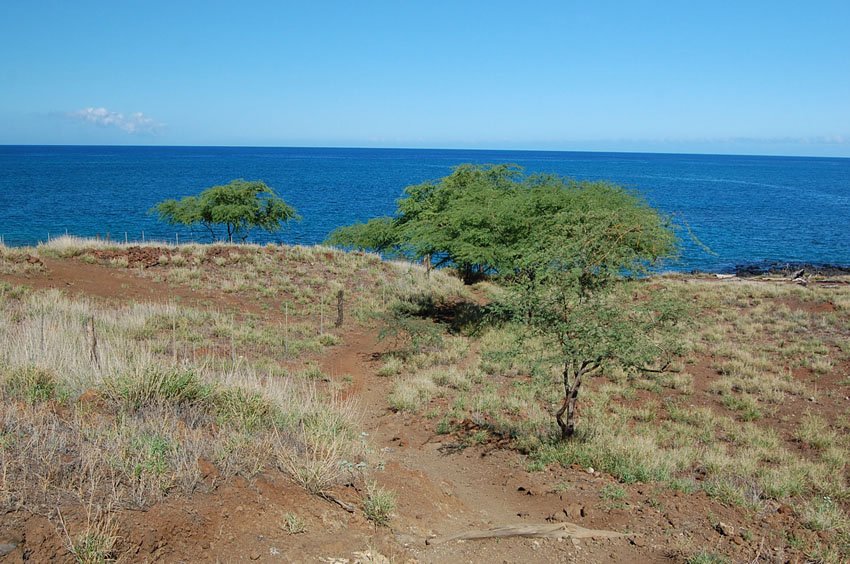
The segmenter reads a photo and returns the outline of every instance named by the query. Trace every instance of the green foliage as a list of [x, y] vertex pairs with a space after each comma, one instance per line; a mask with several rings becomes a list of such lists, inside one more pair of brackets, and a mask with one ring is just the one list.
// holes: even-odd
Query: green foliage
[[396, 507], [396, 496], [394, 492], [383, 488], [374, 483], [369, 483], [367, 487], [366, 497], [363, 501], [363, 510], [366, 517], [378, 526], [384, 526], [388, 524]]
[[610, 500], [615, 500], [617, 501], [625, 499], [627, 496], [625, 489], [619, 486], [608, 484], [601, 488], [599, 495], [601, 499]]
[[169, 468], [169, 456], [175, 447], [166, 437], [154, 434], [142, 434], [132, 437], [130, 447], [135, 454], [135, 461], [132, 467], [132, 475], [137, 478], [147, 475], [159, 477], [165, 474]]
[[393, 254], [404, 254], [417, 258], [434, 257], [438, 266], [442, 264], [452, 264], [459, 268], [465, 280], [470, 281], [478, 274], [489, 272], [509, 263], [508, 257], [512, 251], [514, 236], [513, 224], [519, 220], [511, 196], [522, 191], [526, 185], [519, 168], [513, 165], [480, 166], [465, 164], [456, 168], [452, 174], [440, 180], [407, 187], [394, 217], [377, 218], [368, 222], [340, 228], [334, 231], [327, 240], [329, 244]]
[[[682, 315], [681, 302], [660, 292], [641, 295], [627, 282], [676, 251], [678, 240], [669, 219], [650, 207], [639, 195], [606, 182], [579, 182], [552, 175], [525, 176], [516, 165], [465, 166], [459, 166], [448, 177], [406, 188], [395, 216], [336, 230], [328, 240], [332, 243], [381, 251], [390, 249], [456, 266], [467, 284], [484, 274], [497, 272], [510, 289], [500, 297], [492, 317], [520, 321], [543, 345], [544, 359], [563, 368], [565, 400], [556, 417], [564, 438], [574, 432], [575, 403], [582, 377], [609, 364], [644, 367], [660, 356], [670, 358], [676, 349], [668, 331]], [[387, 317], [385, 335], [404, 336], [417, 346], [416, 334], [425, 333], [426, 326], [395, 307]], [[566, 411], [567, 424], [561, 419]]]
[[399, 355], [404, 356], [420, 353], [427, 350], [439, 348], [442, 344], [443, 328], [429, 319], [425, 319], [415, 316], [418, 312], [416, 305], [405, 301], [398, 301], [391, 304], [387, 311], [379, 315], [382, 324], [382, 328], [378, 336], [379, 340], [392, 339], [395, 352]]
[[693, 555], [686, 560], [687, 564], [725, 564], [729, 562], [724, 556], [709, 552], [703, 550]]
[[163, 404], [175, 405], [188, 404], [205, 404], [212, 396], [214, 391], [212, 387], [202, 382], [193, 371], [150, 366], [139, 373], [122, 374], [106, 384], [110, 395], [119, 400], [130, 410], [137, 410], [154, 405]]
[[433, 257], [437, 265], [450, 264], [458, 268], [464, 280], [470, 282], [485, 273], [511, 274], [527, 266], [526, 258], [556, 241], [571, 243], [565, 251], [571, 253], [591, 241], [595, 246], [582, 253], [586, 258], [597, 257], [597, 251], [615, 242], [613, 255], [605, 258], [603, 267], [616, 271], [619, 263], [630, 265], [636, 259], [667, 254], [675, 240], [664, 219], [639, 198], [619, 187], [601, 182], [579, 182], [552, 175], [525, 176], [517, 165], [477, 165], [465, 164], [458, 167], [448, 177], [407, 187], [393, 217], [376, 218], [368, 222], [340, 228], [333, 232], [327, 240], [328, 244], [392, 253], [402, 253], [415, 257]]
[[389, 217], [380, 217], [372, 219], [365, 223], [359, 223], [338, 228], [331, 233], [326, 241], [327, 244], [340, 247], [370, 250], [387, 254], [392, 254], [403, 245], [398, 230], [393, 219]]
[[514, 274], [508, 278], [509, 291], [502, 300], [502, 307], [515, 318], [524, 320], [529, 334], [544, 340], [551, 362], [563, 368], [564, 403], [555, 415], [564, 439], [573, 434], [576, 401], [583, 377], [609, 365], [644, 367], [660, 356], [670, 357], [678, 350], [671, 329], [684, 314], [682, 301], [661, 291], [642, 292], [629, 280], [676, 250], [677, 239], [667, 220], [637, 196], [619, 187], [604, 183], [572, 184], [566, 188], [543, 183], [530, 193], [529, 204], [534, 209], [545, 209], [526, 230], [528, 236], [522, 257], [516, 260]]
[[57, 375], [50, 370], [32, 365], [20, 367], [10, 370], [0, 382], [3, 390], [8, 396], [32, 403], [46, 401], [56, 398], [59, 390]]
[[[246, 240], [252, 228], [258, 228], [271, 232], [279, 231], [285, 221], [298, 218], [297, 212], [275, 193], [273, 189], [261, 181], [246, 181], [238, 178], [225, 185], [214, 186], [205, 190], [197, 196], [189, 196], [180, 200], [170, 199], [159, 203], [150, 211], [169, 224], [190, 226], [199, 225], [206, 229], [214, 240], [224, 239], [232, 242], [234, 238]], [[221, 238], [216, 230], [216, 226], [223, 226], [227, 233]]]
[[214, 397], [214, 406], [219, 422], [232, 424], [241, 429], [252, 431], [270, 426], [275, 415], [275, 411], [272, 405], [264, 398], [260, 394], [238, 388], [220, 390]]

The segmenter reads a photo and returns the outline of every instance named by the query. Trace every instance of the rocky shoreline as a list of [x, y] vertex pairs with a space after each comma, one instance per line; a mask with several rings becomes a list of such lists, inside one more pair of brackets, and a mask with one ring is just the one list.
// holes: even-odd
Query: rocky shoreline
[[780, 262], [766, 262], [736, 265], [729, 273], [739, 277], [754, 277], [766, 275], [770, 275], [790, 277], [802, 270], [806, 275], [823, 276], [833, 276], [850, 275], [850, 267], [844, 266], [825, 264], [819, 264], [800, 262]]

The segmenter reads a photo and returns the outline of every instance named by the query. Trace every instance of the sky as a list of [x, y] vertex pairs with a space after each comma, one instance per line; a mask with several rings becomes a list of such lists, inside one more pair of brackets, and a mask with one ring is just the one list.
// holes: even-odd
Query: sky
[[850, 1], [569, 1], [303, 1], [125, 0], [95, 1], [1, 0], [0, 5], [0, 144], [216, 145], [237, 146], [406, 147], [565, 150], [832, 156], [850, 156]]

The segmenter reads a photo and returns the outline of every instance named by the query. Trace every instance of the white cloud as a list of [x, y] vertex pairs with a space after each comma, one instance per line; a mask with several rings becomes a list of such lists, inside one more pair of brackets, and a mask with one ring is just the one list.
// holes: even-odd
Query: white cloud
[[141, 112], [137, 112], [126, 115], [122, 113], [112, 111], [102, 107], [98, 108], [90, 107], [69, 113], [69, 117], [88, 123], [94, 124], [103, 127], [115, 127], [130, 134], [145, 133], [154, 133], [161, 129], [164, 125], [145, 115]]

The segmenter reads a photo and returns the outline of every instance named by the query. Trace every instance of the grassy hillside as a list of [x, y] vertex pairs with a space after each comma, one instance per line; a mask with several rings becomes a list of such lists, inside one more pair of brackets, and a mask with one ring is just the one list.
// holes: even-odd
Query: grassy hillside
[[[489, 282], [466, 288], [448, 273], [325, 248], [238, 245], [128, 246], [63, 238], [34, 249], [0, 249], [0, 505], [10, 515], [25, 513], [45, 516], [69, 552], [82, 562], [126, 555], [132, 537], [123, 513], [219, 492], [222, 485], [277, 475], [342, 508], [353, 502], [340, 488], [352, 485], [358, 512], [375, 524], [413, 527], [412, 506], [428, 505], [427, 493], [392, 493], [394, 453], [400, 438], [377, 432], [391, 416], [424, 441], [440, 442], [445, 452], [501, 450], [515, 457], [531, 480], [545, 481], [553, 497], [574, 490], [591, 468], [598, 515], [616, 514], [678, 559], [699, 562], [737, 560], [764, 547], [817, 561], [840, 562], [850, 557], [850, 398], [850, 287], [845, 280], [802, 287], [785, 281], [658, 277], [640, 283], [632, 299], [660, 292], [689, 302], [692, 314], [679, 337], [685, 352], [662, 372], [608, 367], [590, 382], [580, 402], [579, 437], [567, 442], [557, 441], [552, 415], [562, 397], [557, 377], [543, 361], [546, 351], [532, 339], [521, 339], [524, 327], [489, 314], [488, 305], [501, 289]], [[669, 514], [681, 495], [692, 501], [689, 516], [707, 539], [723, 514], [742, 522], [730, 543], [704, 548], [696, 536], [678, 539], [645, 523]], [[370, 348], [356, 352], [370, 368], [366, 374], [345, 373], [326, 360], [351, 343], [362, 342]], [[303, 517], [293, 510], [282, 520], [290, 533], [304, 527]], [[420, 448], [416, 459], [427, 465], [426, 451]], [[624, 556], [641, 546], [624, 544]]]

